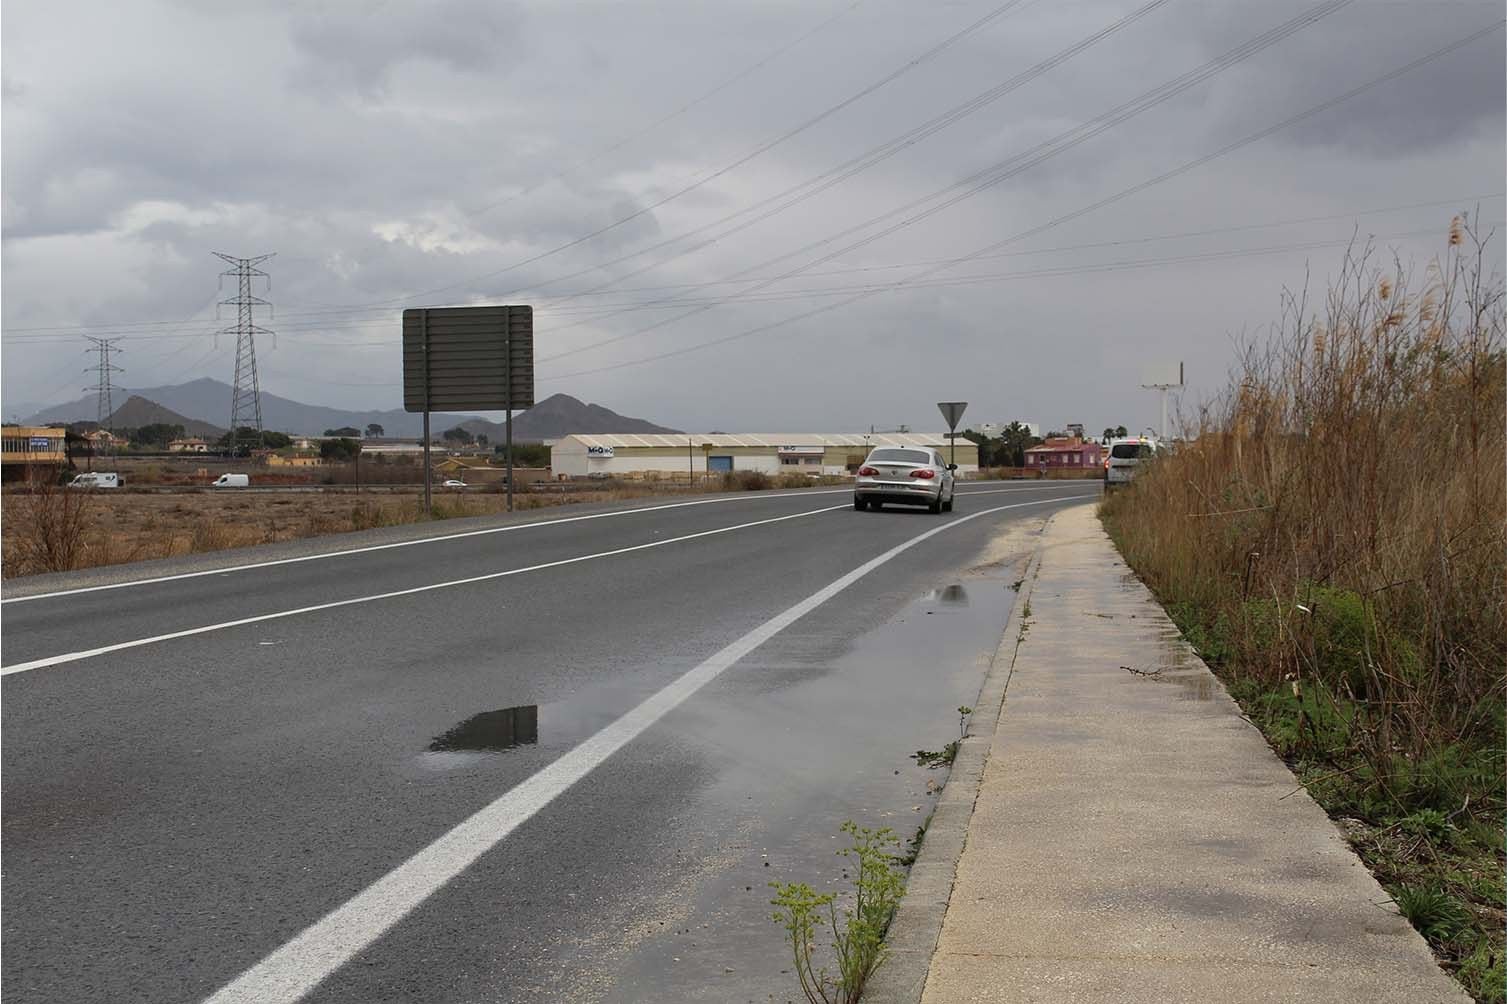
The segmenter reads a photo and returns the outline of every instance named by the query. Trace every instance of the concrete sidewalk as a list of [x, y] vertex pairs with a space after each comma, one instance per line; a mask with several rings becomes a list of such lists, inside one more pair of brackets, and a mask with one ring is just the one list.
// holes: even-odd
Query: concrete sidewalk
[[924, 989], [925, 1003], [1034, 1001], [1197, 1002], [1463, 1002], [1470, 998], [1438, 968], [1426, 944], [1401, 916], [1325, 814], [1299, 786], [1120, 558], [1089, 505], [1059, 513], [1045, 533], [1019, 645]]

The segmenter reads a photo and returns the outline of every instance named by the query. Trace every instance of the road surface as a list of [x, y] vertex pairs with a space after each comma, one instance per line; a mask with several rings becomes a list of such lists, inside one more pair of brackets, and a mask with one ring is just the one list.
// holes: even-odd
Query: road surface
[[148, 580], [100, 587], [110, 576], [55, 577], [40, 596], [9, 584], [3, 605], [4, 995], [7, 1001], [762, 1000], [794, 990], [769, 913], [769, 880], [840, 881], [837, 828], [846, 818], [911, 834], [925, 816], [927, 775], [907, 754], [946, 744], [978, 686], [1012, 600], [1009, 559], [1029, 546], [1019, 532], [1056, 509], [1098, 495], [1097, 482], [1003, 483], [962, 485], [955, 514], [853, 512], [848, 490], [740, 495], [455, 522], [419, 543], [322, 539], [297, 560], [270, 563], [258, 549], [215, 571], [182, 562], [109, 574]]

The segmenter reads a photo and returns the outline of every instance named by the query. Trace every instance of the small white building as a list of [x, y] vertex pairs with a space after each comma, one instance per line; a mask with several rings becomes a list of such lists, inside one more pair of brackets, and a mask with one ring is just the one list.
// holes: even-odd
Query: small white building
[[[798, 433], [716, 434], [648, 435], [617, 434], [571, 435], [558, 440], [551, 448], [551, 467], [554, 474], [574, 477], [609, 476], [650, 472], [707, 474], [751, 469], [769, 474], [788, 472], [837, 475], [851, 472], [861, 465], [870, 449], [881, 446], [934, 448], [952, 457], [952, 442], [945, 433], [829, 434]], [[978, 472], [977, 446], [959, 437], [955, 451], [960, 475]]]

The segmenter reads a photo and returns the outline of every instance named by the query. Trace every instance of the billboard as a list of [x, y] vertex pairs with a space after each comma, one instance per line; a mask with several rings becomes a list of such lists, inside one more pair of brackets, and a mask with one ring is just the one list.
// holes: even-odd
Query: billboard
[[404, 405], [405, 411], [495, 411], [528, 409], [534, 404], [532, 307], [525, 305], [493, 305], [489, 306], [404, 309], [402, 321]]
[[1143, 364], [1141, 384], [1144, 387], [1171, 386], [1175, 387], [1183, 385], [1183, 364], [1179, 362], [1157, 362]]

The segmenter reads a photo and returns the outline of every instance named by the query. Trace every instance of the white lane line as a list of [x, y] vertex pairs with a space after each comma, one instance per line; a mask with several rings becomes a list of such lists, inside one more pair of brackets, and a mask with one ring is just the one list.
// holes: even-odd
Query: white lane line
[[[0, 605], [18, 603], [188, 579], [347, 556], [404, 547], [448, 541], [477, 536], [518, 531], [586, 521], [620, 517], [697, 506], [762, 499], [789, 498], [848, 493], [850, 488], [767, 494], [753, 492], [734, 496], [671, 503], [474, 530], [273, 560], [220, 567], [210, 569], [12, 597], [0, 596]], [[1059, 486], [1045, 485], [1021, 485], [1016, 488], [975, 492], [964, 490], [958, 494], [993, 494], [1002, 491], [1037, 490]]]
[[368, 603], [502, 578], [614, 556], [764, 525], [830, 512], [849, 507], [845, 504], [754, 521], [670, 538], [512, 569], [392, 591], [302, 607], [192, 628], [34, 660], [0, 668], [0, 676], [13, 674], [91, 658], [115, 652], [236, 627], [353, 605]]
[[768, 498], [799, 498], [809, 496], [845, 493], [852, 489], [843, 489], [767, 494], [752, 492], [735, 496], [671, 503], [474, 530], [280, 559], [161, 576], [15, 597], [0, 597], [0, 604], [10, 604], [208, 576], [341, 557], [378, 551], [558, 525], [712, 504]]
[[[915, 536], [867, 562], [739, 638], [465, 820], [292, 939], [205, 1000], [205, 1004], [290, 1004], [299, 1000], [540, 810], [712, 680], [786, 627], [887, 562], [925, 540], [968, 521], [1008, 509], [1053, 503], [1065, 499], [1046, 499], [995, 507], [955, 519]], [[1064, 500], [1095, 497], [1081, 494]]]

